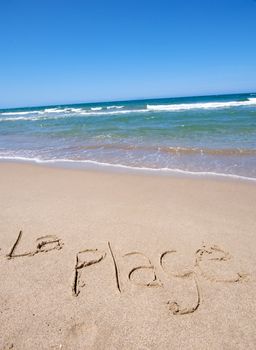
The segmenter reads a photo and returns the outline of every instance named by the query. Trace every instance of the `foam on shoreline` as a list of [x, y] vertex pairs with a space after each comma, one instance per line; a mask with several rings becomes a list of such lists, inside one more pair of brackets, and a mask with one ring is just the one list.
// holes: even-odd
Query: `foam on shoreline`
[[98, 168], [121, 169], [129, 171], [140, 172], [152, 173], [159, 174], [168, 174], [190, 176], [207, 177], [226, 178], [240, 180], [251, 181], [255, 182], [256, 178], [248, 177], [240, 175], [203, 171], [194, 171], [184, 170], [176, 168], [173, 169], [165, 167], [161, 168], [139, 167], [120, 164], [116, 164], [104, 162], [100, 162], [92, 160], [83, 160], [61, 159], [50, 159], [30, 158], [15, 156], [16, 157], [0, 156], [0, 161], [10, 161], [25, 162], [41, 164], [76, 164], [81, 166], [86, 164], [94, 166]]

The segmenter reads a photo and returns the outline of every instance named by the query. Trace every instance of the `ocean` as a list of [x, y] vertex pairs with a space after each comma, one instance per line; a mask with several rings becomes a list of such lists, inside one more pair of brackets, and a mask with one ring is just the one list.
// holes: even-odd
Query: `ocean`
[[28, 108], [0, 109], [0, 159], [9, 160], [23, 160], [45, 163], [64, 163], [82, 166], [110, 167], [178, 174], [210, 175], [252, 179], [256, 179], [256, 94], [245, 94], [219, 95], [212, 96], [171, 98], [125, 101], [32, 107]]

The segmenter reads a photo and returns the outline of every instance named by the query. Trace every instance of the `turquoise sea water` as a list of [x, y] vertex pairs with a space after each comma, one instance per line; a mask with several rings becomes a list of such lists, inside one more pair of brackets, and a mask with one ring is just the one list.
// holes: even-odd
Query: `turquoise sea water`
[[39, 162], [74, 162], [82, 165], [86, 164], [107, 165], [139, 169], [152, 169], [164, 172], [178, 172], [204, 174], [222, 174], [230, 176], [241, 176], [256, 179], [256, 94], [237, 94], [231, 95], [159, 99], [102, 103], [53, 106], [0, 110], [0, 159], [14, 159], [33, 160]]

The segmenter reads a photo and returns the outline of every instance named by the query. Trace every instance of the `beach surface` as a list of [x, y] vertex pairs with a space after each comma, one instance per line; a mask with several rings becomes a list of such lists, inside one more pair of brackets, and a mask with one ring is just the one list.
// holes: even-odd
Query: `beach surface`
[[162, 176], [58, 168], [28, 164], [0, 163], [0, 349], [233, 349], [255, 349], [256, 345], [256, 187], [255, 182], [233, 180]]

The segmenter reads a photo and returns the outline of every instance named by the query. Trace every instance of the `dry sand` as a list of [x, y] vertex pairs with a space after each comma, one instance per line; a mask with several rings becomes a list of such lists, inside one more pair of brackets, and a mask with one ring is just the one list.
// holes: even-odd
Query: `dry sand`
[[108, 173], [92, 171], [51, 168], [34, 165], [0, 163], [0, 349], [228, 349], [256, 349], [256, 183], [196, 178], [179, 178], [160, 176]]

